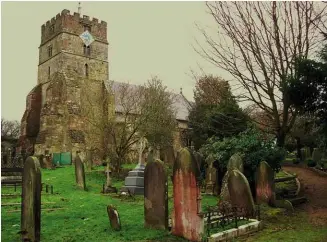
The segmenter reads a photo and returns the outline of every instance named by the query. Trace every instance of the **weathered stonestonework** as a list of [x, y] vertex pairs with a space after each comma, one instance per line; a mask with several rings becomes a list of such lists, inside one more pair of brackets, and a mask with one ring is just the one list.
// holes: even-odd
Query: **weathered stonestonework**
[[41, 85], [36, 85], [27, 96], [26, 101], [26, 109], [22, 118], [21, 123], [21, 136], [19, 140], [20, 147], [21, 148], [17, 150], [23, 149], [28, 151], [32, 151], [33, 147], [33, 145], [35, 142], [36, 137], [39, 132], [40, 120], [41, 107], [42, 93], [42, 89]]
[[[39, 49], [39, 60], [37, 85], [28, 96], [26, 110], [22, 119], [21, 148], [26, 150], [26, 146], [33, 147], [36, 155], [44, 154], [47, 149], [49, 153], [72, 152], [73, 158], [78, 150], [81, 156], [88, 150], [101, 149], [103, 144], [103, 135], [99, 134], [98, 127], [93, 126], [86, 120], [91, 120], [90, 115], [98, 120], [108, 120], [107, 107], [103, 101], [108, 93], [104, 84], [108, 79], [108, 55], [107, 24], [95, 18], [91, 19], [87, 16], [82, 16], [75, 12], [72, 16], [68, 10], [64, 10], [41, 27], [41, 43]], [[88, 53], [80, 36], [85, 30], [89, 31], [95, 40], [91, 45]], [[100, 160], [100, 155], [94, 157]], [[35, 126], [31, 132], [31, 125]]]

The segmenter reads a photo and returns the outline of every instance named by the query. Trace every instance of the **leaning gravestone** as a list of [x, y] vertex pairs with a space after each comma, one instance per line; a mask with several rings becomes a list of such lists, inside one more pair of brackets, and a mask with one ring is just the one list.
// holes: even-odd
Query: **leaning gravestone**
[[274, 172], [267, 162], [263, 161], [262, 161], [257, 169], [256, 174], [256, 180], [255, 178], [256, 184], [256, 201], [258, 204], [265, 203], [271, 206], [275, 204], [276, 197], [275, 196]]
[[230, 195], [231, 203], [233, 207], [244, 209], [246, 213], [246, 215], [252, 215], [255, 210], [254, 203], [250, 187], [247, 179], [241, 172], [237, 170], [234, 170], [229, 172], [228, 184], [228, 188]]
[[121, 223], [119, 214], [115, 207], [111, 206], [113, 205], [108, 205], [107, 207], [107, 211], [111, 227], [115, 230], [117, 231], [121, 230]]
[[23, 172], [22, 195], [21, 221], [22, 241], [40, 241], [41, 215], [41, 174], [39, 160], [35, 157], [28, 157], [25, 162]]
[[166, 196], [167, 192], [167, 176], [163, 162], [157, 159], [149, 161], [145, 168], [144, 175], [144, 206], [145, 226], [146, 228], [167, 229], [168, 227], [168, 197]]
[[172, 214], [172, 234], [183, 237], [192, 241], [201, 241], [201, 235], [204, 231], [204, 222], [203, 217], [201, 214], [201, 194], [200, 187], [197, 183], [197, 177], [199, 177], [199, 172], [197, 163], [194, 156], [188, 148], [182, 148], [179, 152], [173, 168], [173, 196], [174, 200], [173, 202], [174, 206]]
[[223, 178], [222, 183], [222, 187], [220, 197], [221, 195], [222, 200], [227, 202], [230, 201], [230, 196], [228, 186], [228, 180], [230, 172], [235, 169], [240, 171], [242, 174], [244, 171], [242, 157], [240, 153], [235, 153], [235, 154], [231, 156], [227, 165], [227, 170]]
[[85, 172], [84, 165], [79, 155], [77, 155], [74, 162], [75, 164], [75, 174], [76, 182], [77, 186], [85, 190], [86, 190], [85, 176]]

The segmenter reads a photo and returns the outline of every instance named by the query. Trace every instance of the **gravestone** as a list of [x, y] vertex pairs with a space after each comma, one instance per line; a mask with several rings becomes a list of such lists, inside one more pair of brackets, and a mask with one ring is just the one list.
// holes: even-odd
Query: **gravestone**
[[312, 155], [312, 160], [316, 162], [317, 163], [319, 163], [322, 158], [322, 153], [319, 148], [314, 148]]
[[129, 171], [128, 175], [125, 179], [125, 183], [121, 191], [128, 189], [132, 194], [139, 195], [143, 195], [144, 193], [144, 176], [145, 162], [147, 155], [147, 141], [145, 138], [141, 138], [139, 142], [139, 161], [137, 166], [131, 171]]
[[52, 160], [52, 156], [49, 154], [45, 154], [45, 160], [44, 161], [47, 169], [48, 169], [52, 168], [53, 164]]
[[263, 161], [259, 164], [259, 165], [256, 172], [256, 180], [255, 178], [256, 184], [256, 201], [258, 204], [265, 203], [271, 206], [275, 204], [276, 197], [275, 196], [274, 172], [267, 162]]
[[121, 229], [121, 223], [119, 214], [117, 210], [114, 206], [110, 205], [107, 206], [107, 211], [111, 227], [116, 231], [122, 230]]
[[41, 168], [46, 169], [51, 169], [52, 167], [52, 162], [48, 159], [51, 157], [47, 156], [41, 154], [39, 157], [39, 161], [41, 166]]
[[84, 165], [80, 157], [77, 155], [74, 162], [75, 164], [75, 174], [76, 182], [77, 186], [83, 189], [84, 190], [86, 190], [85, 173]]
[[231, 156], [228, 162], [227, 166], [227, 170], [223, 178], [222, 183], [222, 187], [220, 197], [221, 195], [222, 200], [227, 202], [230, 201], [230, 196], [228, 186], [228, 180], [230, 172], [235, 169], [240, 171], [242, 174], [244, 171], [242, 157], [240, 153], [235, 153], [235, 154]]
[[229, 172], [228, 183], [228, 188], [230, 196], [232, 206], [244, 209], [246, 213], [246, 215], [251, 215], [255, 211], [255, 207], [250, 187], [247, 178], [238, 170], [234, 170]]
[[226, 172], [222, 180], [222, 186], [220, 195], [221, 199], [221, 200], [226, 202], [230, 201], [230, 197], [228, 187], [228, 183], [229, 171], [226, 171]]
[[206, 161], [206, 162], [208, 165], [208, 167], [206, 171], [205, 188], [205, 193], [208, 194], [217, 194], [218, 189], [217, 178], [217, 171], [213, 166], [214, 158], [211, 156], [209, 156]]
[[41, 174], [39, 160], [35, 157], [28, 157], [25, 162], [23, 172], [22, 194], [21, 217], [21, 221], [22, 241], [40, 241], [41, 217]]
[[173, 168], [173, 202], [174, 206], [172, 214], [172, 235], [180, 236], [192, 241], [201, 241], [201, 235], [204, 231], [204, 221], [201, 209], [201, 193], [199, 184], [196, 182], [200, 172], [194, 156], [188, 148], [182, 148], [179, 152]]
[[144, 173], [144, 206], [145, 226], [146, 228], [167, 229], [168, 227], [168, 208], [167, 185], [167, 176], [165, 168], [163, 162], [157, 159], [151, 161], [146, 165]]
[[230, 171], [231, 171], [235, 169], [239, 170], [242, 173], [244, 173], [244, 169], [243, 164], [242, 157], [240, 153], [235, 153], [235, 154], [231, 156], [227, 165], [227, 170]]
[[201, 169], [203, 165], [202, 163], [203, 161], [201, 154], [195, 151], [191, 151], [193, 150], [190, 151], [193, 153], [197, 166], [198, 166], [198, 169], [201, 173]]

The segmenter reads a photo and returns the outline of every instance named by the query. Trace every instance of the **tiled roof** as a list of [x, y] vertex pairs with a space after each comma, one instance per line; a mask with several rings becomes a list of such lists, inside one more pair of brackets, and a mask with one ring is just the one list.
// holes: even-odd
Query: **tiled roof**
[[[182, 121], [186, 121], [188, 120], [189, 108], [191, 107], [191, 103], [186, 99], [182, 93], [177, 94], [170, 92], [173, 96], [174, 101], [173, 106], [176, 112], [176, 119]], [[116, 82], [112, 82], [112, 90], [115, 95], [115, 111], [117, 112], [121, 112], [122, 110], [122, 106], [119, 101], [119, 91], [121, 86], [127, 83]], [[140, 86], [133, 84], [128, 84], [131, 89], [130, 90], [132, 91], [136, 91]]]

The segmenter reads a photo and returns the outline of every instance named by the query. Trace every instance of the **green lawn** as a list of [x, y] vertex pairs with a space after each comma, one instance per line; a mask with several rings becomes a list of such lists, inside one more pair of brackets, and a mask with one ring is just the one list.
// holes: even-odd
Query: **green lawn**
[[[66, 242], [71, 241], [106, 241], [110, 242], [119, 241], [187, 241], [171, 235], [166, 231], [153, 230], [144, 228], [144, 219], [143, 196], [137, 196], [136, 200], [125, 199], [121, 200], [114, 195], [106, 196], [100, 194], [105, 177], [101, 171], [104, 167], [98, 167], [90, 173], [86, 173], [86, 180], [88, 191], [84, 191], [80, 190], [75, 187], [75, 179], [73, 167], [69, 166], [64, 168], [59, 168], [55, 170], [42, 170], [42, 182], [53, 185], [54, 189], [55, 195], [42, 195], [42, 203], [54, 202], [42, 205], [43, 208], [65, 208], [61, 210], [51, 211], [42, 211], [41, 224], [41, 241], [62, 241]], [[297, 215], [292, 217], [288, 215], [279, 214], [275, 215], [272, 208], [261, 213], [267, 212], [269, 216], [265, 218], [267, 227], [262, 231], [254, 236], [250, 241], [266, 241], [271, 242], [283, 239], [283, 242], [292, 241], [327, 241], [327, 240], [320, 240], [327, 237], [327, 229], [317, 228], [310, 225], [304, 214]], [[20, 241], [20, 237], [18, 233], [20, 230], [20, 211], [13, 211], [21, 209], [19, 205], [14, 206], [2, 206], [1, 223], [1, 233], [2, 241], [8, 242], [15, 241]], [[110, 226], [106, 210], [107, 204], [113, 204], [118, 209], [122, 223], [122, 230], [118, 232], [112, 230]], [[207, 195], [203, 196], [202, 205], [204, 211], [207, 205], [216, 205], [217, 201], [217, 197]], [[2, 198], [2, 204], [7, 203], [20, 203], [20, 197], [14, 198]], [[172, 186], [170, 178], [169, 181], [169, 209], [172, 210]], [[2, 194], [14, 193], [14, 188], [2, 188]], [[119, 188], [123, 185], [123, 181], [113, 180], [114, 185]], [[18, 188], [17, 194], [21, 193]], [[301, 240], [296, 240], [296, 238], [301, 238]]]
[[287, 214], [284, 209], [273, 208], [269, 208], [265, 206], [262, 207], [264, 226], [263, 230], [258, 233], [253, 234], [252, 233], [250, 237], [242, 238], [233, 241], [260, 242], [323, 242], [327, 241], [327, 226], [314, 226], [309, 222], [307, 214], [296, 209], [294, 214]]
[[[41, 224], [41, 241], [108, 241], [139, 241], [143, 240], [178, 241], [182, 240], [169, 234], [170, 232], [147, 229], [144, 228], [144, 217], [143, 196], [137, 196], [135, 201], [128, 199], [113, 198], [114, 195], [106, 196], [100, 194], [105, 178], [103, 173], [99, 172], [104, 167], [100, 167], [91, 172], [86, 174], [86, 182], [88, 191], [82, 191], [75, 187], [75, 179], [73, 167], [69, 166], [64, 168], [59, 168], [55, 170], [42, 170], [42, 182], [53, 185], [54, 189], [55, 195], [42, 195], [42, 203], [53, 202], [55, 204], [45, 204], [41, 207], [48, 208], [64, 208], [63, 210], [49, 211], [42, 211]], [[10, 212], [21, 208], [19, 206], [6, 206], [2, 207], [1, 226], [2, 241], [20, 241], [20, 237], [17, 233], [20, 229], [20, 212]], [[122, 223], [122, 230], [118, 232], [112, 230], [110, 226], [106, 210], [107, 204], [111, 204], [117, 207]], [[203, 196], [203, 206], [216, 204], [217, 198], [210, 196]], [[14, 198], [3, 198], [1, 203], [15, 203], [20, 202], [20, 197]], [[172, 187], [171, 180], [169, 180], [169, 208], [172, 209]], [[14, 193], [14, 188], [2, 188], [2, 194]], [[113, 180], [114, 185], [119, 188], [123, 185], [124, 181]], [[21, 193], [18, 189], [17, 193]]]

